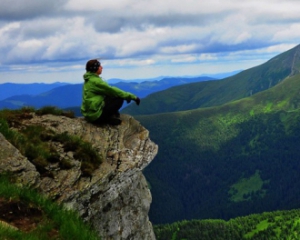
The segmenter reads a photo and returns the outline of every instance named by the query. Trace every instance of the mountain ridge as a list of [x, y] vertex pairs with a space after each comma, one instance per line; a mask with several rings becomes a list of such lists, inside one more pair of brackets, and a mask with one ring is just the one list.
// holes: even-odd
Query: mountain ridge
[[195, 83], [178, 87], [174, 87], [160, 92], [154, 93], [143, 99], [144, 108], [133, 108], [131, 105], [123, 109], [122, 112], [132, 115], [143, 115], [167, 112], [173, 112], [208, 107], [221, 105], [225, 103], [247, 97], [259, 92], [269, 89], [277, 84], [287, 77], [294, 75], [300, 72], [300, 44], [292, 49], [278, 55], [263, 64], [243, 71], [233, 76], [219, 80], [213, 81]]
[[[0, 108], [17, 109], [25, 106], [29, 106], [39, 108], [50, 105], [62, 108], [78, 107], [81, 105], [82, 97], [82, 84], [69, 84], [62, 86], [53, 88], [49, 91], [40, 93], [37, 95], [18, 95], [10, 97], [0, 101]], [[182, 78], [178, 77], [179, 78], [165, 78], [158, 81], [147, 81], [139, 83], [131, 82], [121, 82], [110, 85], [120, 88], [125, 91], [130, 92], [142, 98], [155, 91], [160, 91], [173, 86], [178, 85], [182, 85], [187, 84], [192, 82], [203, 81], [215, 80], [215, 79], [208, 77]]]
[[[14, 83], [6, 83], [0, 84], [0, 90], [1, 88], [0, 95], [0, 101], [10, 97], [14, 95], [25, 95], [23, 94], [34, 95], [39, 94], [43, 92], [48, 91], [54, 88], [61, 86], [67, 85], [68, 83], [59, 82], [55, 82], [55, 83], [48, 84], [44, 83], [30, 83], [26, 84]], [[18, 94], [15, 93], [18, 92]]]

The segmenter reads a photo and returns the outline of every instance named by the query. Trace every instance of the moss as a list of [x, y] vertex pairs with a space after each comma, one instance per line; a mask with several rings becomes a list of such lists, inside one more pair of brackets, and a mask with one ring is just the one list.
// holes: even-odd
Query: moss
[[46, 172], [46, 169], [45, 169], [48, 165], [48, 163], [46, 159], [40, 156], [37, 157], [32, 160], [32, 163], [36, 166], [38, 171], [42, 173]]
[[68, 159], [64, 158], [60, 161], [60, 165], [61, 169], [71, 169], [73, 166], [72, 162]]

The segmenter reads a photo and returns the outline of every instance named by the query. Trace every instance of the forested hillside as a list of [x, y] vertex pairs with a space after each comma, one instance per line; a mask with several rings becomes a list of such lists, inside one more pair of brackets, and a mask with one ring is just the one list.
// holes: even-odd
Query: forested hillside
[[300, 83], [300, 75], [287, 78], [275, 87], [252, 96], [220, 106], [173, 113], [169, 113], [136, 117], [150, 132], [151, 139], [159, 145], [159, 152], [156, 158], [145, 171], [145, 175], [151, 186], [153, 201], [150, 211], [150, 218], [154, 224], [169, 223], [185, 219], [204, 219], [213, 218], [228, 219], [249, 214], [284, 209], [291, 209], [300, 207], [300, 182], [299, 178], [300, 166], [300, 153], [298, 149], [300, 142]]
[[170, 89], [149, 95], [147, 98], [143, 99], [143, 107], [139, 108], [135, 108], [134, 106], [127, 106], [122, 112], [132, 115], [144, 115], [188, 110], [206, 107], [218, 106], [228, 102], [244, 98], [268, 89], [276, 85], [286, 78], [286, 77], [295, 75], [300, 72], [300, 44], [298, 46], [271, 59], [267, 62], [261, 65], [241, 72], [231, 77], [216, 81], [201, 82], [177, 87], [170, 88]]
[[240, 240], [244, 239], [253, 240], [260, 240], [264, 239], [271, 240], [285, 239], [296, 240], [300, 239], [300, 210], [295, 210], [285, 211], [267, 212], [260, 214], [255, 214], [244, 217], [239, 217], [228, 221], [220, 220], [201, 220], [183, 221], [170, 224], [155, 226], [154, 228], [157, 240], [175, 240], [190, 239], [213, 240]]

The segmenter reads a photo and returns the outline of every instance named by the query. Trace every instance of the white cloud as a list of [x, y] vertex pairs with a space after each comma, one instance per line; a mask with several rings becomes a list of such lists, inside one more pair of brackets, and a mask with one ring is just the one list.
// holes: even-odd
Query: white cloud
[[0, 72], [8, 71], [12, 74], [20, 69], [30, 72], [43, 70], [47, 72], [72, 71], [80, 66], [84, 69], [85, 61], [92, 58], [101, 57], [107, 60], [107, 73], [114, 77], [113, 68], [117, 68], [116, 72], [124, 71], [128, 74], [127, 67], [132, 71], [148, 74], [156, 74], [164, 72], [167, 76], [169, 69], [174, 75], [188, 69], [188, 65], [192, 66], [194, 73], [197, 68], [200, 75], [203, 67], [217, 71], [222, 68], [220, 64], [228, 66], [228, 62], [236, 62], [236, 69], [246, 66], [245, 61], [249, 61], [253, 64], [267, 59], [299, 43], [300, 17], [298, 13], [300, 2], [295, 0], [253, 0], [249, 1], [231, 0], [212, 0], [208, 1], [190, 0], [167, 0], [163, 1], [153, 0], [123, 0], [105, 1], [91, 0], [87, 1], [79, 0], [55, 0], [46, 2], [38, 0], [2, 0], [0, 12]]
[[290, 42], [287, 40], [291, 39], [292, 41], [295, 39], [300, 39], [300, 22], [296, 24], [292, 24], [288, 26], [285, 29], [281, 29], [275, 33], [272, 40], [275, 41], [286, 42]]
[[219, 58], [215, 55], [217, 54], [201, 54], [199, 58], [201, 60], [216, 60]]
[[162, 53], [173, 54], [180, 54], [184, 53], [191, 52], [195, 51], [197, 49], [197, 45], [195, 44], [179, 44], [181, 45], [171, 46], [163, 47], [161, 50]]

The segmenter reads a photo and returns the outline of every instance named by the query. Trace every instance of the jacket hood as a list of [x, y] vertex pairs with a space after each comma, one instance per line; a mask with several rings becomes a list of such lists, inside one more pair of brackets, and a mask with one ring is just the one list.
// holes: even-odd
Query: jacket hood
[[83, 78], [85, 81], [89, 80], [89, 78], [93, 76], [97, 76], [97, 77], [99, 76], [95, 73], [90, 72], [86, 72], [83, 76]]

